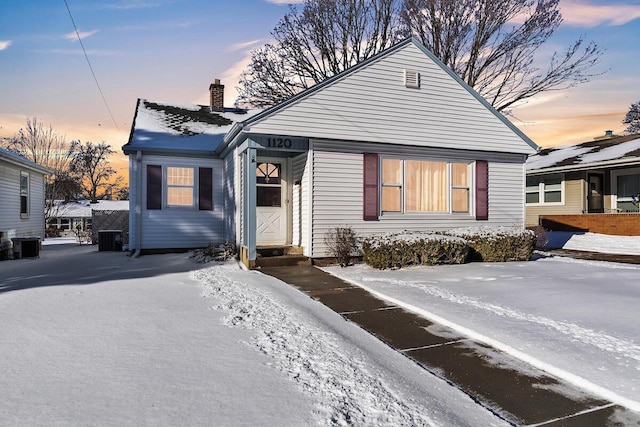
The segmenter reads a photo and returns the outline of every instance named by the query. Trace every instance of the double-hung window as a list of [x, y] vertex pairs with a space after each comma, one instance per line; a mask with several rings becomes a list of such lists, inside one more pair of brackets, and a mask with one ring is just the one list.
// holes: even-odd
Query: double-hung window
[[21, 171], [20, 174], [20, 214], [21, 218], [29, 218], [30, 193], [30, 180], [29, 173]]
[[194, 206], [195, 195], [195, 171], [193, 167], [167, 167], [166, 176], [167, 206], [175, 206], [190, 207]]
[[538, 177], [527, 177], [526, 190], [526, 203], [530, 205], [542, 204], [559, 205], [563, 203], [563, 177], [559, 175], [554, 176]]
[[381, 193], [380, 208], [383, 213], [393, 212], [406, 213], [470, 213], [471, 164], [467, 162], [451, 162], [424, 160], [412, 160], [389, 158], [383, 158], [381, 162]]
[[213, 211], [213, 169], [209, 167], [147, 165], [146, 170], [147, 198], [146, 209], [151, 210], [161, 210], [167, 208], [191, 208], [203, 211]]

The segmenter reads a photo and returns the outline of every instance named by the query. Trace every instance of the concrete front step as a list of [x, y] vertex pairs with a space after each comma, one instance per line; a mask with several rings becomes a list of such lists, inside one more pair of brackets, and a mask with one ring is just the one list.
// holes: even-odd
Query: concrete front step
[[303, 248], [298, 246], [264, 246], [256, 248], [257, 258], [253, 268], [289, 266], [311, 266], [311, 259], [303, 255]]
[[268, 267], [275, 267], [298, 266], [311, 266], [311, 259], [305, 256], [301, 255], [281, 255], [279, 256], [261, 257], [255, 260], [255, 268]]

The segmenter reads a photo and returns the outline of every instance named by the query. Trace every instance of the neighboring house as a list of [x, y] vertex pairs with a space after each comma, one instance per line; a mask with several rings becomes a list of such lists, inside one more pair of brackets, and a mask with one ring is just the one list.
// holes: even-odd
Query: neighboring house
[[14, 153], [0, 148], [0, 194], [2, 198], [0, 205], [0, 251], [7, 251], [13, 247], [11, 238], [43, 238], [45, 229], [44, 213], [45, 197], [45, 175], [52, 173], [51, 170]]
[[99, 200], [93, 203], [89, 200], [74, 200], [68, 201], [56, 200], [51, 209], [51, 216], [47, 221], [47, 229], [48, 233], [58, 236], [71, 236], [75, 235], [75, 231], [86, 231], [92, 229], [92, 219], [95, 211], [129, 211], [129, 201]]
[[526, 190], [526, 225], [538, 225], [540, 215], [562, 215], [596, 213], [626, 213], [639, 211], [633, 200], [640, 192], [640, 134], [616, 136], [608, 130], [603, 137], [577, 144], [544, 149], [529, 158], [526, 164], [527, 181]]
[[524, 166], [527, 156], [536, 152], [537, 146], [414, 39], [408, 39], [268, 110], [244, 114], [222, 108], [222, 85], [217, 81], [210, 86], [212, 107], [165, 105], [139, 99], [129, 141], [122, 149], [130, 158], [130, 248], [142, 250], [202, 247], [210, 242], [233, 241], [241, 248], [241, 259], [250, 266], [256, 258], [256, 247], [270, 245], [300, 246], [308, 257], [328, 257], [324, 239], [327, 232], [337, 226], [350, 225], [359, 235], [406, 230], [434, 230], [468, 226], [524, 226]]

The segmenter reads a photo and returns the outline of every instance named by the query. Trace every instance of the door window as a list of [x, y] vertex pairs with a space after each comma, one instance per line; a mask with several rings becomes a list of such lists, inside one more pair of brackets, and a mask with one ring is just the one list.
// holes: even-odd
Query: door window
[[262, 163], [258, 163], [256, 170], [257, 200], [257, 207], [281, 207], [282, 203], [281, 180], [281, 164], [264, 162]]

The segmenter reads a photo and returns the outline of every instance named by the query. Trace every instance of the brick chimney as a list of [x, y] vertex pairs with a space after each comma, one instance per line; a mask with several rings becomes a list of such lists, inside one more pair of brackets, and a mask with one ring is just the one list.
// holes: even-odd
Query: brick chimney
[[214, 83], [212, 83], [209, 88], [210, 94], [210, 105], [211, 111], [224, 111], [224, 85], [220, 84], [220, 80], [215, 78]]

